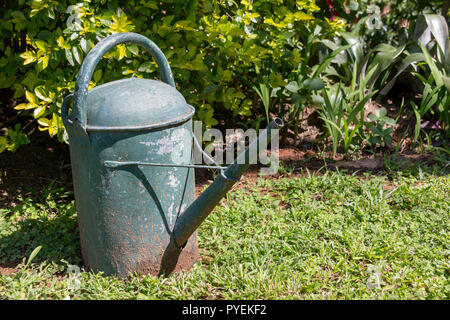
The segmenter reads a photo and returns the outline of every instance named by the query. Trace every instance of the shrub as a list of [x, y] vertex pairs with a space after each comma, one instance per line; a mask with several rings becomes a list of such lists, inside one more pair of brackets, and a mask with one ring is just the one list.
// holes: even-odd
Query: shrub
[[[55, 1], [51, 0], [8, 0], [0, 8], [2, 18], [0, 25], [0, 88], [4, 95], [10, 94], [20, 102], [15, 108], [20, 116], [31, 117], [37, 121], [39, 128], [62, 141], [67, 139], [60, 115], [60, 106], [64, 96], [73, 91], [77, 73], [84, 57], [99, 40], [110, 34], [121, 32], [137, 32], [150, 38], [162, 49], [170, 63], [180, 91], [197, 110], [197, 117], [208, 126], [218, 125], [218, 119], [232, 119], [248, 125], [258, 125], [264, 118], [264, 109], [252, 87], [263, 80], [273, 87], [283, 86], [290, 73], [300, 63], [303, 46], [300, 36], [319, 24], [322, 28], [321, 38], [330, 37], [343, 26], [341, 20], [316, 19], [319, 9], [314, 0], [303, 0], [282, 2], [273, 0], [260, 2], [219, 0], [158, 1], [144, 0], [118, 1], [94, 0], [79, 2], [72, 0]], [[152, 58], [133, 45], [120, 45], [108, 53], [98, 66], [91, 83], [91, 87], [126, 76], [158, 78], [157, 68]], [[14, 136], [9, 135], [0, 139], [0, 151], [26, 141], [19, 129]], [[22, 137], [20, 141], [13, 141], [14, 137]]]

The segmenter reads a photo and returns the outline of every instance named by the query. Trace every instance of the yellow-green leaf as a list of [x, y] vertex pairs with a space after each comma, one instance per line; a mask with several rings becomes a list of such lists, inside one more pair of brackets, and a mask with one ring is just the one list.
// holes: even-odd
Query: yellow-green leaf
[[41, 71], [45, 69], [48, 65], [49, 57], [48, 55], [44, 56], [43, 56], [39, 58], [38, 63], [38, 67], [39, 71]]
[[6, 148], [8, 144], [8, 141], [6, 137], [0, 136], [0, 153], [2, 153]]
[[35, 44], [38, 49], [44, 51], [44, 53], [47, 49], [47, 45], [44, 41], [40, 40], [37, 40], [36, 42], [35, 40]]
[[25, 94], [26, 98], [33, 106], [37, 106], [38, 104], [38, 102], [36, 98], [33, 93], [32, 93], [28, 91], [26, 91]]
[[45, 90], [43, 86], [39, 86], [35, 88], [34, 92], [37, 97], [41, 100], [43, 100], [47, 102], [52, 102], [52, 100], [45, 91]]
[[112, 18], [113, 22], [109, 27], [109, 31], [112, 33], [116, 33], [132, 31], [133, 27], [135, 26], [132, 26], [130, 21], [128, 21], [126, 16], [123, 13], [120, 17], [114, 16]]
[[50, 126], [49, 128], [48, 126], [49, 135], [52, 137], [58, 133], [58, 129], [52, 126]]
[[119, 57], [118, 59], [120, 60], [124, 58], [126, 53], [126, 46], [123, 44], [122, 44], [118, 46]]
[[296, 20], [310, 20], [314, 19], [314, 17], [310, 15], [300, 11], [299, 11], [295, 13], [294, 16]]
[[30, 13], [30, 17], [32, 17], [37, 14], [40, 10], [38, 9], [32, 9]]
[[33, 115], [35, 119], [39, 118], [40, 117], [44, 114], [46, 107], [47, 106], [42, 106], [35, 108], [33, 111]]
[[52, 121], [46, 118], [41, 118], [37, 120], [38, 124], [42, 126], [47, 127], [50, 125], [51, 122]]
[[28, 109], [27, 106], [30, 104], [25, 103], [21, 103], [23, 104], [20, 104], [14, 107], [15, 110], [19, 110]]
[[37, 60], [37, 59], [33, 52], [27, 51], [21, 54], [20, 53], [20, 57], [24, 59], [24, 65], [30, 64], [31, 63]]
[[70, 49], [71, 47], [71, 45], [65, 42], [65, 40], [61, 35], [58, 39], [57, 37], [57, 42], [58, 46], [62, 49]]

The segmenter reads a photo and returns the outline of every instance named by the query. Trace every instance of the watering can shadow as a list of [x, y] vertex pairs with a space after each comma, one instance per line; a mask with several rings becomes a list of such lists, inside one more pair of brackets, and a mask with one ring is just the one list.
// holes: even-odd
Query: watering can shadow
[[[192, 163], [193, 147], [201, 148], [192, 131], [192, 117], [195, 110], [176, 89], [171, 70], [163, 53], [152, 41], [141, 35], [133, 33], [118, 33], [103, 39], [87, 55], [78, 74], [74, 93], [65, 98], [61, 107], [61, 115], [69, 137], [72, 171], [83, 259], [87, 267], [93, 270], [125, 277], [131, 272], [159, 275], [190, 268], [198, 258], [197, 234], [196, 230], [252, 163], [256, 163], [258, 151], [271, 142], [273, 130], [284, 126], [281, 119], [274, 119], [250, 145], [247, 150], [238, 155], [234, 163], [227, 167], [220, 166], [208, 157], [215, 165], [197, 165]], [[89, 83], [98, 62], [109, 49], [125, 42], [139, 45], [152, 55], [160, 69], [162, 81], [132, 78], [110, 82], [88, 90]], [[215, 168], [220, 170], [220, 175], [198, 198], [194, 200], [194, 168]], [[69, 106], [73, 99], [73, 107], [69, 114]]]

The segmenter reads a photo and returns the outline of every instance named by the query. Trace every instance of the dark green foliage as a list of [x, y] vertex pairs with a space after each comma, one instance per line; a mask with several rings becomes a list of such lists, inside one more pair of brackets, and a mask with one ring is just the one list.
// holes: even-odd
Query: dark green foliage
[[[312, 0], [296, 2], [288, 1], [284, 4], [277, 1], [252, 2], [248, 1], [234, 2], [226, 0], [217, 1], [201, 0], [159, 2], [150, 0], [108, 1], [103, 0], [83, 1], [22, 0], [6, 2], [0, 9], [2, 20], [0, 24], [0, 89], [8, 89], [20, 103], [14, 108], [22, 115], [33, 117], [39, 124], [40, 130], [45, 130], [62, 141], [67, 139], [60, 116], [60, 107], [63, 97], [74, 90], [74, 84], [78, 70], [85, 56], [97, 41], [112, 33], [125, 32], [137, 32], [151, 39], [162, 49], [170, 63], [180, 91], [198, 111], [197, 117], [208, 126], [217, 124], [217, 119], [231, 119], [252, 125], [251, 121], [264, 113], [264, 109], [252, 87], [257, 77], [267, 77], [270, 86], [276, 87], [284, 84], [283, 80], [300, 63], [302, 47], [301, 37], [308, 32], [309, 28], [320, 24], [323, 30], [321, 37], [328, 37], [343, 26], [313, 17], [319, 9]], [[120, 45], [101, 61], [90, 87], [121, 78], [133, 76], [155, 78], [159, 77], [154, 61], [137, 47]], [[11, 136], [0, 141], [0, 150], [14, 143]]]

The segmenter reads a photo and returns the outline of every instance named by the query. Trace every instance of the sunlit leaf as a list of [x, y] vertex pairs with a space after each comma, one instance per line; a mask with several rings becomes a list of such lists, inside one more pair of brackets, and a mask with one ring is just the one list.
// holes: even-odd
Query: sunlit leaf
[[45, 106], [41, 106], [36, 108], [33, 110], [33, 117], [36, 119], [42, 116], [44, 113], [46, 109], [46, 107]]
[[45, 118], [41, 118], [36, 121], [42, 126], [49, 126], [51, 122], [51, 120]]
[[33, 93], [29, 92], [31, 91], [26, 91], [25, 94], [26, 98], [31, 104], [36, 105], [38, 104], [38, 102], [36, 98]]
[[124, 58], [126, 54], [126, 46], [123, 44], [122, 44], [118, 46], [119, 57], [117, 58], [120, 60]]
[[8, 145], [8, 141], [6, 137], [2, 136], [0, 136], [0, 153], [1, 153], [6, 149]]
[[46, 102], [50, 102], [52, 101], [48, 96], [48, 95], [45, 91], [45, 90], [44, 86], [39, 86], [35, 88], [34, 92], [37, 97], [41, 100], [48, 101]]
[[39, 50], [41, 50], [45, 52], [47, 49], [47, 45], [44, 41], [40, 40], [36, 40], [38, 41], [35, 41], [35, 44]]
[[31, 51], [27, 51], [23, 53], [19, 56], [25, 60], [23, 64], [26, 65], [31, 63], [37, 60], [37, 59], [34, 53], [30, 52]]
[[82, 55], [80, 51], [77, 46], [74, 46], [72, 49], [73, 56], [77, 63], [80, 64], [81, 64], [82, 60]]
[[428, 26], [432, 34], [436, 40], [441, 50], [445, 57], [444, 61], [450, 62], [449, 34], [448, 26], [446, 21], [444, 17], [440, 15], [434, 14], [425, 14], [424, 16]]
[[38, 59], [38, 70], [41, 71], [47, 68], [49, 60], [49, 56], [47, 55], [45, 56], [43, 56]]
[[74, 66], [75, 64], [73, 59], [73, 55], [71, 50], [67, 49], [65, 49], [65, 52], [67, 60], [68, 61], [70, 65]]

